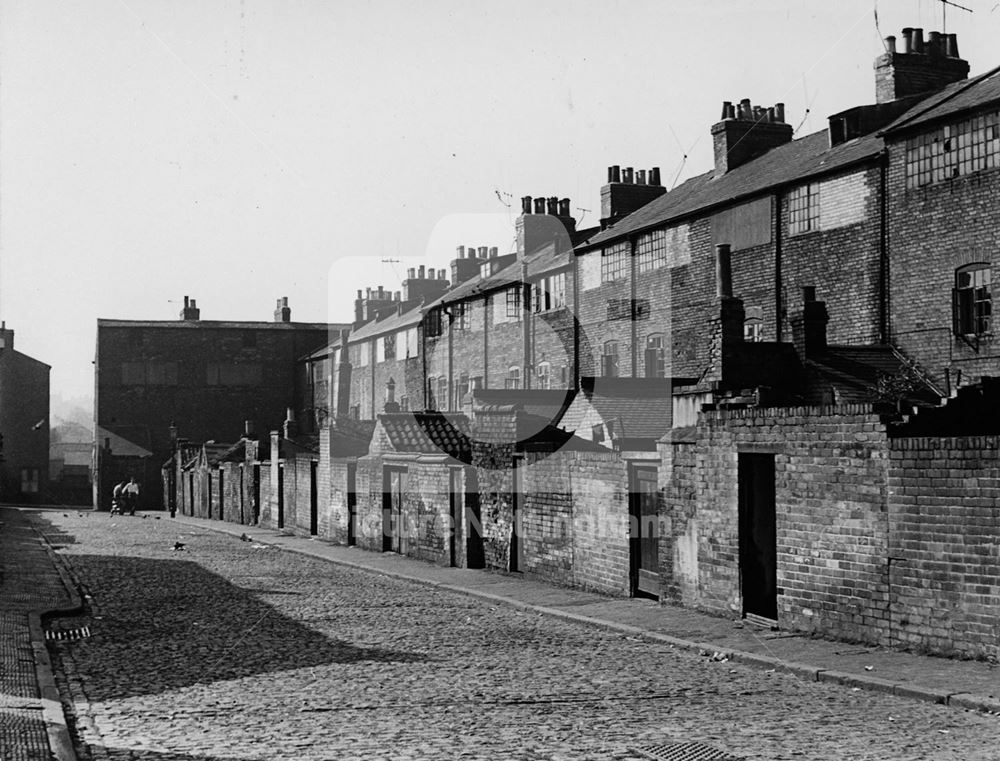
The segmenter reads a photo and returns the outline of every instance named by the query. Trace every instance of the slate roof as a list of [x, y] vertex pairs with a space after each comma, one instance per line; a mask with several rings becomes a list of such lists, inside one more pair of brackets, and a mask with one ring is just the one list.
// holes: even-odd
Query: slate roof
[[619, 438], [658, 440], [672, 427], [672, 397], [670, 384], [666, 379], [624, 378], [584, 378], [581, 383], [582, 391], [564, 415], [561, 425], [565, 430], [572, 431], [585, 424], [587, 404], [594, 409], [615, 436]]
[[405, 308], [402, 314], [394, 312], [380, 319], [371, 320], [350, 334], [348, 338], [348, 343], [353, 343], [357, 340], [361, 340], [401, 329], [418, 325], [422, 319], [420, 302], [415, 302], [409, 308]]
[[379, 415], [379, 420], [394, 450], [401, 453], [430, 454], [446, 454], [457, 459], [467, 461], [471, 458], [470, 429], [469, 420], [464, 414], [432, 412], [408, 412]]
[[922, 100], [882, 130], [879, 134], [888, 134], [906, 130], [955, 116], [989, 104], [1000, 102], [1000, 66], [983, 74], [951, 84], [932, 95]]
[[362, 456], [368, 453], [372, 436], [376, 423], [372, 420], [357, 420], [350, 418], [337, 416], [330, 421], [332, 430], [331, 443], [331, 457], [355, 457]]
[[[835, 403], [866, 403], [876, 401], [875, 392], [879, 377], [883, 375], [898, 375], [911, 367], [904, 357], [892, 347], [887, 345], [830, 346], [819, 357], [811, 357], [804, 363], [808, 372], [810, 384], [813, 388], [832, 388], [836, 396]], [[936, 406], [944, 394], [926, 379], [919, 378], [913, 390], [906, 397], [911, 404]]]
[[[521, 263], [515, 258], [512, 262], [490, 277], [484, 278], [478, 275], [452, 289], [428, 307], [459, 302], [475, 296], [522, 283]], [[571, 266], [573, 259], [573, 249], [599, 231], [598, 226], [570, 233], [570, 249], [561, 249], [551, 243], [529, 253], [526, 257], [528, 278], [532, 279]]]
[[95, 439], [98, 447], [103, 447], [107, 439], [112, 453], [116, 456], [146, 457], [152, 455], [150, 437], [148, 428], [144, 426], [96, 426]]
[[783, 185], [797, 182], [874, 159], [884, 149], [883, 141], [878, 136], [866, 135], [830, 148], [828, 130], [823, 130], [770, 150], [756, 159], [735, 168], [718, 178], [714, 178], [714, 170], [690, 179], [675, 189], [652, 201], [606, 230], [598, 233], [576, 248], [580, 251], [602, 245], [626, 235], [648, 229], [753, 196]]

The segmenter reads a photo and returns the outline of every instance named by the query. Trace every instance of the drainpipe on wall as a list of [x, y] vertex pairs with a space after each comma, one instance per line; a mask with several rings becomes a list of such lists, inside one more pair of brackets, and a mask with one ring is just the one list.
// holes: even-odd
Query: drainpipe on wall
[[775, 233], [774, 237], [775, 243], [774, 249], [775, 271], [775, 342], [782, 342], [784, 316], [782, 312], [783, 301], [782, 296], [783, 290], [781, 264], [782, 230], [782, 202], [780, 193], [775, 193], [774, 199]]
[[631, 377], [636, 379], [638, 370], [638, 329], [635, 311], [636, 307], [636, 256], [637, 236], [632, 236], [629, 240], [629, 262], [630, 284], [630, 317], [631, 359]]
[[888, 182], [888, 152], [883, 150], [880, 155], [880, 225], [879, 248], [879, 339], [881, 344], [888, 344], [890, 340], [890, 319], [889, 315], [890, 301], [889, 281], [890, 271], [888, 256], [889, 233], [888, 228], [888, 202], [887, 198]]
[[531, 381], [533, 370], [531, 344], [531, 310], [530, 305], [531, 287], [528, 281], [528, 269], [526, 260], [522, 260], [521, 267], [522, 297], [521, 301], [522, 315], [522, 327], [523, 361], [524, 369], [522, 376], [524, 380], [523, 387], [526, 391], [532, 387]]
[[448, 317], [448, 400], [447, 409], [454, 411], [452, 407], [453, 397], [455, 387], [453, 381], [454, 359], [453, 355], [454, 335], [454, 308], [442, 309]]

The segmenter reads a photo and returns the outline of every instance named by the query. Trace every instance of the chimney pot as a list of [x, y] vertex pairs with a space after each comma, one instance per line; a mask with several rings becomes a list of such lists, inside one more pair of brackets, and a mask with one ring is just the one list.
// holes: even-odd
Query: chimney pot
[[751, 99], [742, 99], [739, 104], [738, 118], [742, 120], [749, 120], [752, 115]]
[[418, 279], [424, 279], [425, 277], [425, 266], [421, 264], [418, 268]]
[[460, 259], [465, 258], [465, 245], [459, 245], [456, 249], [456, 258]]
[[658, 167], [653, 167], [650, 171], [650, 185], [659, 186], [661, 185], [660, 168]]
[[766, 121], [770, 123], [775, 123], [775, 111], [774, 107], [769, 107], [766, 111]]
[[912, 35], [912, 52], [916, 54], [925, 54], [925, 48], [922, 28], [913, 28]]
[[360, 299], [362, 298], [363, 294], [362, 290], [358, 288], [357, 293], [357, 298]]
[[614, 180], [613, 178], [614, 174], [614, 167], [609, 165], [608, 170], [608, 176], [607, 181], [610, 185]]
[[535, 198], [533, 204], [534, 202], [534, 214], [545, 214], [545, 198]]
[[940, 56], [944, 53], [940, 31], [930, 31], [927, 49], [928, 54], [935, 56]]
[[912, 38], [913, 28], [907, 27], [902, 29], [903, 49], [902, 53], [907, 54], [913, 52], [913, 36]]
[[556, 216], [558, 213], [558, 197], [549, 197], [547, 200], [547, 214], [549, 215]]
[[952, 33], [947, 35], [946, 36], [946, 56], [953, 58], [959, 58], [957, 39], [957, 34]]
[[623, 182], [626, 184], [633, 184], [634, 180], [634, 171], [632, 167], [626, 167], [623, 172]]
[[478, 258], [483, 259], [487, 257], [488, 253], [488, 246], [480, 246], [478, 249]]
[[195, 299], [191, 299], [190, 305], [192, 309], [196, 308], [196, 301]]
[[637, 181], [636, 179], [637, 184], [642, 185], [646, 185], [646, 170], [640, 168], [637, 172]]
[[521, 198], [522, 202], [522, 214], [530, 214], [532, 207], [532, 196], [525, 196]]
[[559, 201], [559, 215], [563, 217], [567, 217], [571, 216], [570, 211], [570, 199], [566, 198]]
[[615, 183], [621, 183], [621, 170], [619, 165], [615, 165], [611, 167], [612, 173], [611, 177], [610, 182]]
[[775, 111], [775, 118], [777, 122], [781, 123], [785, 122], [785, 103], [776, 103], [774, 107]]
[[447, 274], [445, 269], [439, 269], [438, 272], [438, 279], [441, 280], [447, 280]]
[[724, 101], [722, 106], [722, 110], [721, 119], [724, 120], [731, 117], [729, 116], [732, 105], [730, 101]]
[[885, 45], [888, 53], [892, 54], [897, 52], [896, 47], [896, 36], [890, 35], [885, 38]]
[[184, 298], [184, 307], [187, 308], [189, 307], [189, 298], [190, 297], [186, 296]]
[[498, 256], [498, 247], [491, 247], [489, 250], [489, 256], [490, 258], [494, 258]]
[[[415, 279], [415, 268], [408, 268], [407, 273], [408, 280], [409, 279]], [[359, 292], [359, 298], [360, 296], [360, 290]]]

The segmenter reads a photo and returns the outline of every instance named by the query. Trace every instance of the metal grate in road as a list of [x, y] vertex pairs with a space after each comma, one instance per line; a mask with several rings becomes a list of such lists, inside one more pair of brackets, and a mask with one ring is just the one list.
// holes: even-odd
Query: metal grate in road
[[45, 630], [45, 637], [46, 641], [72, 641], [87, 638], [91, 636], [91, 631], [87, 626], [66, 630]]
[[685, 742], [654, 745], [637, 748], [638, 752], [656, 761], [742, 761], [743, 757], [735, 756], [710, 746], [695, 742]]

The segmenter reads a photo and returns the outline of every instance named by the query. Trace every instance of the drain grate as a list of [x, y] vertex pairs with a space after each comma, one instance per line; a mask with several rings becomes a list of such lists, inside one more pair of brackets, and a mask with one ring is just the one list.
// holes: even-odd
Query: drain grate
[[45, 637], [46, 641], [73, 641], [91, 637], [91, 631], [87, 626], [66, 630], [45, 630]]
[[743, 757], [735, 756], [710, 746], [695, 742], [686, 742], [655, 745], [638, 748], [638, 752], [656, 761], [743, 761]]

